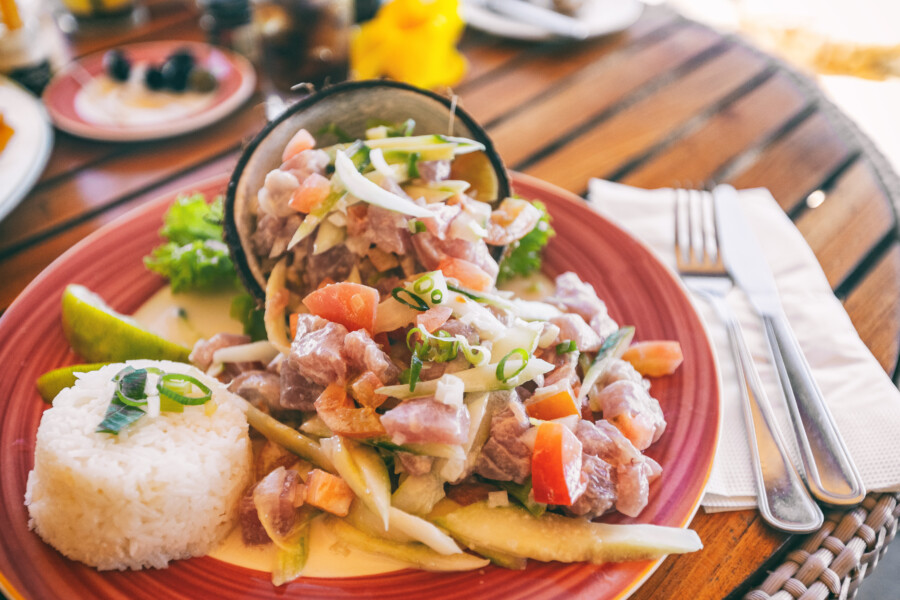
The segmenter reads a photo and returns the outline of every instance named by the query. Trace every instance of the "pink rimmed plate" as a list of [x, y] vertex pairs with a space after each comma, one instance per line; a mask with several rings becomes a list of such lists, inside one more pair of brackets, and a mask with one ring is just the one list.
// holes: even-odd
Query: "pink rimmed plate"
[[[255, 69], [247, 59], [231, 51], [204, 43], [172, 40], [123, 45], [119, 48], [128, 56], [133, 65], [144, 64], [161, 65], [174, 51], [184, 48], [191, 50], [199, 65], [214, 73], [218, 82], [217, 88], [192, 109], [171, 114], [161, 113], [157, 121], [128, 122], [125, 110], [122, 118], [116, 121], [98, 120], [94, 110], [90, 110], [88, 97], [81, 96], [94, 79], [103, 74], [103, 57], [106, 51], [97, 52], [75, 60], [56, 74], [43, 93], [42, 99], [55, 125], [62, 130], [80, 137], [106, 141], [140, 141], [167, 138], [197, 130], [219, 121], [237, 109], [253, 94], [256, 83]], [[102, 107], [96, 109], [107, 113]]]
[[[24, 498], [26, 477], [33, 464], [35, 436], [44, 405], [33, 384], [41, 373], [78, 360], [67, 347], [60, 322], [60, 297], [67, 283], [80, 283], [99, 293], [115, 308], [129, 314], [164, 283], [144, 268], [141, 260], [159, 241], [157, 230], [164, 212], [174, 198], [174, 193], [151, 202], [88, 237], [50, 265], [26, 289], [0, 319], [0, 532], [0, 589], [12, 598], [194, 599], [199, 598], [417, 598], [444, 599], [481, 597], [542, 599], [583, 597], [604, 600], [626, 598], [652, 573], [661, 560], [599, 565], [531, 562], [523, 572], [490, 567], [474, 572], [439, 574], [408, 570], [383, 575], [338, 579], [303, 578], [281, 588], [273, 588], [268, 575], [207, 558], [176, 561], [168, 569], [133, 572], [100, 572], [65, 558], [28, 530]], [[719, 393], [717, 369], [705, 331], [678, 280], [640, 242], [588, 208], [580, 198], [534, 178], [516, 174], [512, 179], [519, 195], [543, 201], [551, 213], [556, 234], [547, 250], [544, 269], [550, 276], [571, 269], [595, 287], [618, 323], [637, 325], [637, 339], [667, 339], [680, 341], [686, 360], [674, 375], [653, 380], [652, 393], [660, 402], [669, 424], [662, 438], [646, 452], [663, 466], [663, 476], [651, 486], [650, 504], [636, 520], [617, 515], [604, 519], [616, 523], [636, 522], [685, 527], [697, 510], [711, 469], [719, 428]], [[190, 188], [211, 197], [224, 191], [228, 179], [223, 176]]]

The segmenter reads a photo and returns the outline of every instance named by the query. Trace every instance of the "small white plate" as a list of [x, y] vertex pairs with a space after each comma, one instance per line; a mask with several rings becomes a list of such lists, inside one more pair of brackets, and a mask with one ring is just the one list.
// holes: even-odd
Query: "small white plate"
[[[636, 22], [642, 13], [644, 6], [639, 0], [587, 0], [574, 16], [588, 28], [589, 37], [597, 37], [622, 31]], [[561, 38], [536, 26], [525, 23], [495, 12], [484, 5], [484, 0], [464, 0], [462, 4], [462, 15], [467, 24], [474, 28], [496, 36], [527, 41], [541, 41]], [[550, 3], [536, 2], [535, 3], [549, 8]]]
[[0, 155], [0, 219], [6, 217], [19, 203], [35, 184], [43, 171], [49, 158], [53, 143], [53, 131], [48, 114], [38, 99], [19, 85], [0, 75], [0, 110], [6, 123], [14, 129], [14, 133]]

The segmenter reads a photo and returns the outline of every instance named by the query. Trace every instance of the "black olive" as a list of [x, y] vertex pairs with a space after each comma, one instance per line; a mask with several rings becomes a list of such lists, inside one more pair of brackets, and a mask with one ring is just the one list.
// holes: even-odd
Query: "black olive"
[[130, 74], [131, 64], [124, 52], [118, 49], [114, 49], [105, 53], [103, 57], [103, 67], [108, 76], [117, 81], [127, 81]]
[[203, 93], [215, 90], [218, 84], [216, 77], [208, 70], [201, 67], [194, 67], [190, 72], [188, 80], [189, 86], [192, 90]]
[[184, 64], [170, 58], [162, 65], [162, 73], [166, 87], [177, 92], [181, 92], [185, 90], [187, 86], [187, 80], [191, 69]]
[[145, 85], [151, 90], [161, 90], [165, 85], [165, 81], [161, 69], [157, 66], [152, 65], [147, 68], [145, 76]]
[[195, 66], [196, 62], [194, 55], [189, 48], [179, 48], [170, 55], [167, 60], [176, 63], [180, 66], [186, 68], [188, 71]]

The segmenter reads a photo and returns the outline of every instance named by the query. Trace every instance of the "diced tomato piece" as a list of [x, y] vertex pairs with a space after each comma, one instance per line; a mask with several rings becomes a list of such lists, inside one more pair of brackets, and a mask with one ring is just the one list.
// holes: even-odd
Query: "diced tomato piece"
[[351, 394], [356, 401], [363, 406], [375, 409], [387, 400], [387, 396], [374, 392], [384, 385], [377, 376], [371, 371], [366, 371], [352, 382], [350, 386]]
[[538, 389], [525, 405], [526, 412], [531, 417], [543, 420], [552, 420], [572, 415], [580, 414], [575, 395], [571, 387], [567, 385], [556, 389], [550, 388]]
[[423, 312], [419, 313], [416, 317], [417, 326], [424, 329], [429, 333], [433, 332], [443, 325], [449, 319], [452, 314], [452, 308], [448, 306], [435, 306]]
[[633, 344], [623, 353], [622, 359], [632, 364], [635, 369], [644, 376], [655, 377], [672, 374], [683, 361], [683, 354], [679, 341], [645, 341]]
[[347, 516], [351, 504], [355, 496], [349, 485], [341, 478], [319, 469], [314, 469], [310, 474], [307, 482], [306, 503], [341, 517]]
[[352, 400], [347, 395], [344, 386], [335, 383], [327, 386], [314, 403], [318, 415], [332, 432], [351, 438], [364, 438], [375, 437], [386, 434], [379, 417], [373, 408], [369, 407], [356, 408]]
[[380, 300], [379, 292], [374, 288], [360, 284], [347, 282], [329, 284], [312, 292], [303, 299], [303, 303], [313, 314], [343, 325], [352, 331], [364, 329], [371, 334], [374, 332], [377, 308]]
[[310, 213], [326, 199], [330, 192], [331, 186], [330, 181], [326, 178], [316, 173], [311, 173], [293, 193], [288, 203], [290, 207], [302, 213]]
[[583, 493], [586, 483], [581, 481], [582, 453], [582, 444], [568, 428], [557, 422], [542, 422], [538, 428], [532, 458], [532, 482], [535, 501], [543, 503], [570, 506]]
[[299, 313], [293, 313], [289, 315], [289, 324], [290, 330], [291, 340], [294, 340], [296, 336], [297, 328], [299, 317]]
[[494, 281], [492, 277], [482, 269], [473, 263], [465, 260], [451, 257], [446, 257], [439, 262], [438, 269], [442, 271], [445, 276], [457, 279], [461, 285], [476, 291], [485, 291], [489, 289], [494, 285]]
[[283, 152], [282, 158], [282, 162], [286, 162], [293, 157], [305, 150], [311, 149], [315, 147], [315, 139], [306, 129], [300, 129], [291, 139], [287, 144]]

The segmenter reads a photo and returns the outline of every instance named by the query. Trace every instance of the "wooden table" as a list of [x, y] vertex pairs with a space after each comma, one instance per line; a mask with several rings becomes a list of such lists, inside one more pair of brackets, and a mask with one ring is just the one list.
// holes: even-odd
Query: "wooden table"
[[[601, 177], [645, 187], [698, 185], [708, 181], [729, 182], [739, 188], [767, 186], [807, 239], [864, 341], [889, 374], [896, 370], [900, 337], [900, 249], [894, 208], [900, 189], [895, 174], [853, 127], [808, 84], [777, 61], [739, 42], [662, 9], [651, 9], [627, 32], [605, 39], [570, 45], [533, 45], [503, 41], [470, 31], [461, 44], [470, 64], [468, 76], [456, 89], [463, 106], [488, 128], [508, 166], [584, 195], [590, 177]], [[50, 162], [37, 187], [0, 226], [0, 306], [6, 307], [35, 275], [81, 238], [147, 200], [233, 168], [241, 145], [265, 123], [258, 95], [235, 115], [201, 132], [174, 140], [137, 144], [117, 144], [83, 141], [59, 132]], [[704, 541], [705, 551], [667, 560], [634, 597], [716, 599], [741, 593], [761, 580], [797, 540], [767, 528], [755, 510], [710, 515], [699, 513], [692, 524]], [[201, 39], [196, 16], [181, 2], [160, 1], [151, 6], [152, 20], [136, 30], [102, 39], [72, 40], [71, 49], [75, 56], [132, 41], [160, 39]]]

